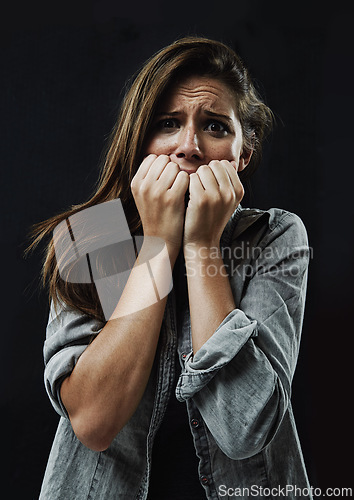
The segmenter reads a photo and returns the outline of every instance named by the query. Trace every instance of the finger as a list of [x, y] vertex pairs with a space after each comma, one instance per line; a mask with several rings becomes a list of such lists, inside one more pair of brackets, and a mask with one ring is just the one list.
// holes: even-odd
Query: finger
[[158, 155], [153, 154], [149, 154], [151, 155], [146, 156], [139, 167], [134, 177], [136, 181], [140, 181], [145, 177], [149, 170], [152, 164], [156, 159]]
[[240, 183], [239, 177], [237, 173], [237, 165], [235, 161], [230, 162], [226, 160], [222, 160], [222, 163], [225, 169], [225, 170], [228, 174], [231, 182], [236, 190]]
[[168, 163], [170, 163], [170, 159], [168, 155], [160, 155], [154, 160], [149, 169], [145, 177], [145, 179], [151, 181], [155, 181], [158, 179]]
[[219, 187], [215, 177], [212, 171], [208, 165], [201, 165], [197, 170], [196, 175], [199, 177], [201, 184], [205, 190], [218, 189], [219, 189]]
[[[205, 189], [197, 172], [196, 173], [190, 174], [189, 177], [189, 185], [190, 195], [192, 196], [200, 197], [204, 195], [205, 191]], [[200, 166], [198, 169], [199, 170]]]
[[227, 170], [228, 164], [229, 162], [226, 160], [216, 161], [210, 161], [209, 166], [213, 173], [219, 186], [220, 191], [224, 192], [225, 190], [234, 189], [230, 176]]
[[188, 187], [190, 184], [190, 177], [187, 173], [183, 171], [179, 171], [176, 176], [175, 179], [170, 188], [170, 192], [175, 194], [177, 196], [183, 196], [187, 191]]
[[238, 177], [237, 170], [237, 165], [235, 161], [230, 162], [226, 160], [222, 160], [222, 164], [225, 169], [225, 170], [229, 176], [230, 180], [234, 186], [237, 182]]
[[159, 183], [167, 189], [171, 187], [180, 171], [180, 169], [177, 163], [173, 162], [169, 162], [164, 169], [157, 180], [158, 180]]
[[244, 188], [241, 182], [237, 172], [237, 166], [236, 162], [225, 162], [228, 164], [225, 164], [225, 168], [229, 175], [236, 194], [237, 198], [239, 201], [243, 198], [244, 192]]

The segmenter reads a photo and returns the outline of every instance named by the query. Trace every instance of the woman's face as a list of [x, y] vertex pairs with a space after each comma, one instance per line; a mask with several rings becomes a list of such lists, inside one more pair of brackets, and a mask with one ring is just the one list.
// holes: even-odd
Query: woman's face
[[171, 160], [179, 165], [180, 169], [190, 173], [195, 172], [199, 166], [207, 164], [212, 160], [222, 160], [235, 161], [240, 172], [248, 163], [250, 158], [242, 157], [242, 149], [243, 139], [241, 125], [237, 117], [232, 93], [225, 84], [215, 78], [191, 76], [177, 84], [160, 104], [157, 109], [144, 153], [157, 155], [166, 154], [170, 156]]

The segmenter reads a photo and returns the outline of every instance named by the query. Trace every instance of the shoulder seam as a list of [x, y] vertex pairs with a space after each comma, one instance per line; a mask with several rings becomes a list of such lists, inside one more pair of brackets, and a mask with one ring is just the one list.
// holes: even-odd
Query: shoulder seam
[[294, 216], [294, 214], [297, 218], [296, 214], [295, 214], [291, 212], [285, 211], [286, 212], [282, 214], [279, 219], [276, 223], [275, 225], [270, 225], [270, 229], [271, 231], [275, 230], [278, 226], [282, 224], [286, 218], [290, 216]]

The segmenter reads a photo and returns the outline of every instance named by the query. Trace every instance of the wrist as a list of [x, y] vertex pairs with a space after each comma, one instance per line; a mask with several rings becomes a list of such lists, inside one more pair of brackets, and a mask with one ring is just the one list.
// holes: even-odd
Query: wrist
[[183, 248], [185, 260], [200, 260], [220, 258], [221, 257], [220, 242], [218, 241], [213, 242], [209, 241], [207, 242], [191, 242], [184, 244]]
[[187, 280], [201, 280], [204, 282], [210, 282], [210, 278], [214, 284], [218, 283], [220, 279], [223, 281], [228, 277], [228, 270], [225, 266], [221, 250], [218, 243], [205, 245], [189, 244], [184, 247], [184, 252]]
[[179, 252], [179, 247], [172, 243], [164, 241], [162, 238], [151, 236], [145, 235], [143, 242], [138, 258], [141, 261], [145, 262], [150, 260], [154, 258], [158, 255], [163, 253], [166, 257], [167, 254], [170, 261], [171, 268], [173, 268]]

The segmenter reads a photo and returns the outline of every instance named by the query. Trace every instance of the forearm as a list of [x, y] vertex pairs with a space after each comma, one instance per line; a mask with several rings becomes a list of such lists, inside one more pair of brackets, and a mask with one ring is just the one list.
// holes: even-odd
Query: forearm
[[219, 245], [211, 246], [202, 246], [194, 244], [187, 244], [184, 249], [187, 277], [192, 336], [193, 352], [195, 354], [205, 342], [209, 339], [220, 324], [231, 311], [236, 308], [227, 273], [222, 258]]
[[[109, 446], [110, 442], [130, 418], [139, 404], [149, 378], [154, 359], [167, 298], [167, 295], [156, 302], [156, 293], [147, 266], [139, 265], [143, 261], [147, 263], [154, 254], [153, 249], [144, 247], [132, 271], [121, 298], [111, 318], [99, 334], [80, 357], [71, 375], [63, 381], [61, 389], [62, 400], [68, 412], [74, 430], [80, 440], [89, 447], [95, 449], [104, 449]], [[166, 255], [158, 254], [153, 262], [155, 282], [166, 281], [166, 264]], [[173, 265], [176, 256], [170, 254]]]

